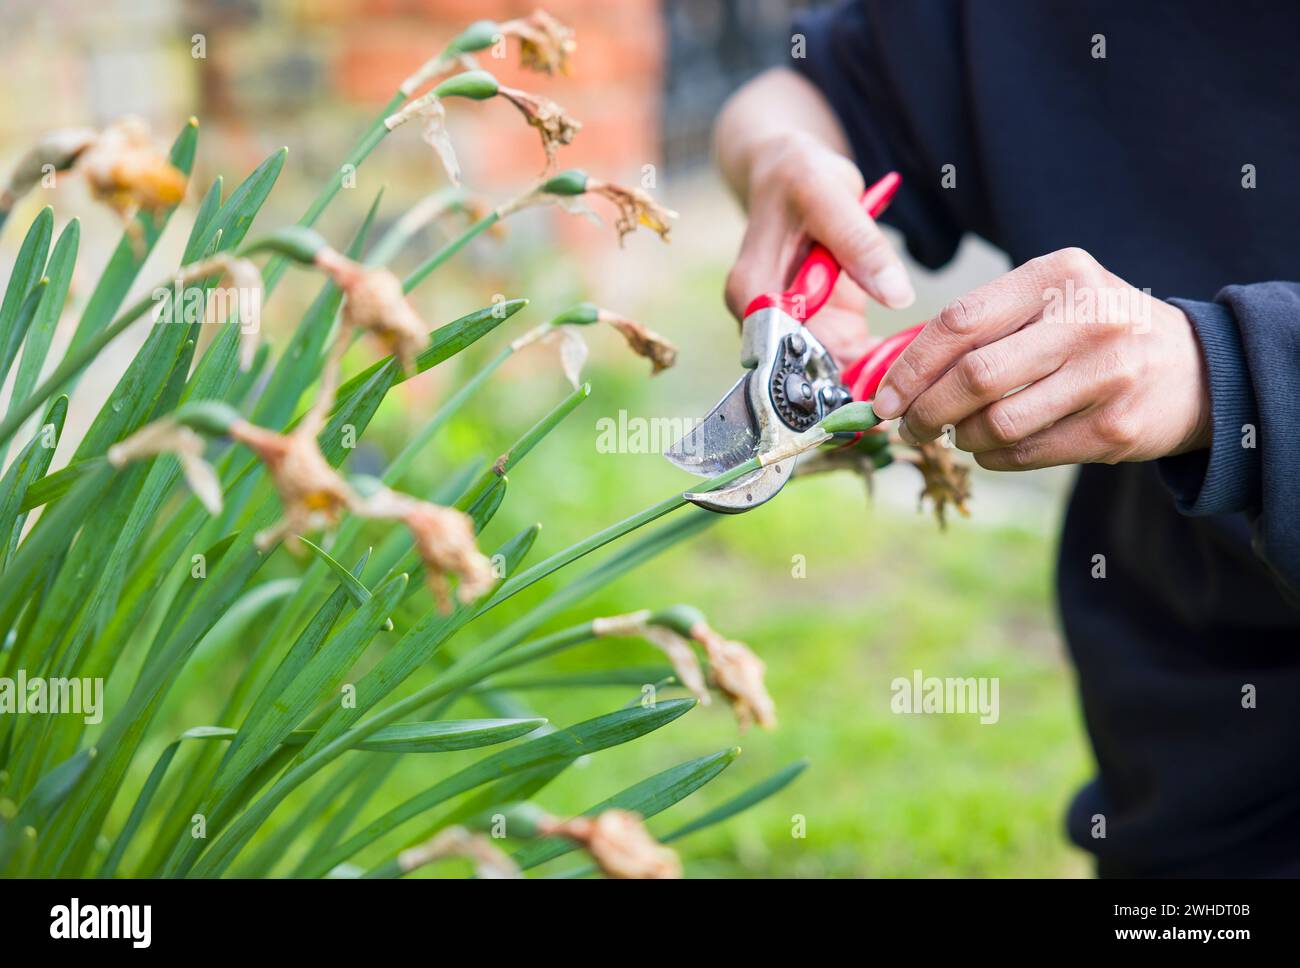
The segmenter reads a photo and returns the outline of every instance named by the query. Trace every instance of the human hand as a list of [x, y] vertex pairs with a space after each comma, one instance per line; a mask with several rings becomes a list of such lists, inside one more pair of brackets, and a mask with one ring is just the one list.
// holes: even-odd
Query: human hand
[[1210, 403], [1204, 362], [1196, 335], [1184, 312], [1133, 287], [1103, 268], [1084, 250], [1070, 247], [1035, 259], [947, 305], [892, 364], [875, 397], [875, 411], [883, 418], [901, 416], [899, 434], [914, 444], [946, 434], [957, 448], [972, 452], [980, 466], [996, 470], [1021, 470], [1069, 463], [1143, 461], [1206, 447], [1211, 439]]
[[793, 132], [769, 139], [754, 154], [748, 177], [749, 222], [737, 260], [727, 280], [726, 295], [729, 308], [739, 319], [750, 301], [761, 293], [782, 288], [807, 250], [809, 237], [825, 244], [844, 269], [826, 306], [807, 322], [810, 330], [843, 366], [855, 359], [870, 347], [865, 317], [868, 295], [892, 308], [904, 308], [913, 302], [914, 294], [902, 263], [877, 224], [862, 209], [859, 200], [864, 188], [863, 176], [848, 158], [813, 136]]

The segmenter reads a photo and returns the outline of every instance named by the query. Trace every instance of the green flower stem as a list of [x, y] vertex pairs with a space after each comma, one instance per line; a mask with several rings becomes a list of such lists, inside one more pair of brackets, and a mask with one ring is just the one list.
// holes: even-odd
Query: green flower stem
[[[254, 803], [231, 821], [225, 830], [192, 867], [192, 875], [199, 877], [216, 877], [221, 875], [256, 831], [291, 792], [321, 769], [379, 729], [390, 724], [411, 710], [436, 700], [445, 684], [437, 681], [361, 722], [293, 765]], [[506, 581], [475, 614], [473, 618], [575, 560], [687, 504], [687, 500], [681, 493], [676, 495], [599, 532]], [[753, 459], [693, 489], [697, 492], [715, 490], [758, 468], [758, 459]]]
[[[480, 609], [480, 614], [499, 604], [555, 571], [621, 537], [689, 503], [683, 494], [678, 494], [608, 527], [537, 564], [505, 582], [494, 596]], [[702, 485], [692, 489], [692, 493], [713, 491], [761, 467], [758, 460], [754, 458], [714, 478]]]
[[410, 273], [403, 281], [404, 292], [409, 293], [434, 271], [463, 248], [469, 242], [500, 221], [500, 214], [494, 210], [481, 218], [458, 237], [441, 248]]
[[[406, 101], [406, 95], [399, 90], [380, 111], [356, 145], [328, 183], [296, 224], [305, 227], [312, 227], [342, 187], [347, 165], [357, 169], [389, 132], [383, 121]], [[269, 261], [263, 273], [264, 298], [270, 295], [289, 264], [287, 256], [280, 255]]]

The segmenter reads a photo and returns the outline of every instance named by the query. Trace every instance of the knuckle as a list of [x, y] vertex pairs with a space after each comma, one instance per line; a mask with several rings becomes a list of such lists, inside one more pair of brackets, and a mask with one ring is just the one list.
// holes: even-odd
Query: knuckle
[[1004, 367], [996, 355], [988, 350], [978, 350], [965, 355], [959, 365], [959, 376], [967, 388], [973, 393], [982, 397], [999, 391]]
[[917, 366], [914, 360], [913, 344], [900, 354], [886, 373], [886, 377], [900, 390], [908, 390], [919, 381], [919, 374]]
[[1026, 442], [1022, 442], [1008, 448], [1003, 452], [1005, 456], [1005, 463], [1009, 468], [1019, 470], [1026, 469], [1032, 466], [1035, 460], [1035, 449]]
[[933, 437], [940, 421], [932, 402], [924, 395], [916, 400], [908, 409], [905, 415], [907, 427], [918, 439], [924, 440]]
[[1054, 253], [1057, 263], [1067, 276], [1076, 277], [1090, 275], [1097, 265], [1091, 254], [1079, 247], [1067, 247]]
[[1133, 446], [1139, 439], [1140, 431], [1135, 418], [1129, 410], [1115, 406], [1100, 409], [1093, 420], [1094, 432], [1101, 441], [1119, 453]]
[[970, 293], [954, 300], [942, 308], [936, 319], [937, 327], [951, 337], [963, 339], [973, 334], [977, 329], [982, 308], [979, 298]]
[[1022, 437], [1020, 422], [1009, 407], [1002, 405], [992, 405], [986, 412], [986, 425], [988, 434], [993, 440], [1002, 445], [1011, 445], [1017, 443]]

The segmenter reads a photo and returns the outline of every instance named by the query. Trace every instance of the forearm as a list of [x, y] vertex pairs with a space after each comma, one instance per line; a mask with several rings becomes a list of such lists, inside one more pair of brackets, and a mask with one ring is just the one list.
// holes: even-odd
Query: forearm
[[778, 68], [763, 73], [739, 89], [724, 105], [714, 129], [714, 152], [719, 169], [743, 205], [748, 206], [751, 178], [755, 164], [774, 143], [808, 137], [845, 156], [851, 155], [848, 138], [827, 101], [812, 83], [790, 69]]

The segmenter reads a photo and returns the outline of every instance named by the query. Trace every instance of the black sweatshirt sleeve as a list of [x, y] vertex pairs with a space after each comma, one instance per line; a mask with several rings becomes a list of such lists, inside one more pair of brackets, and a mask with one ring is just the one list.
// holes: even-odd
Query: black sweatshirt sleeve
[[1208, 367], [1214, 436], [1209, 450], [1163, 459], [1157, 465], [1181, 512], [1191, 515], [1245, 513], [1254, 525], [1254, 550], [1268, 563], [1293, 595], [1300, 594], [1300, 282], [1268, 282], [1225, 287], [1211, 303], [1170, 299], [1188, 315], [1197, 331]]

